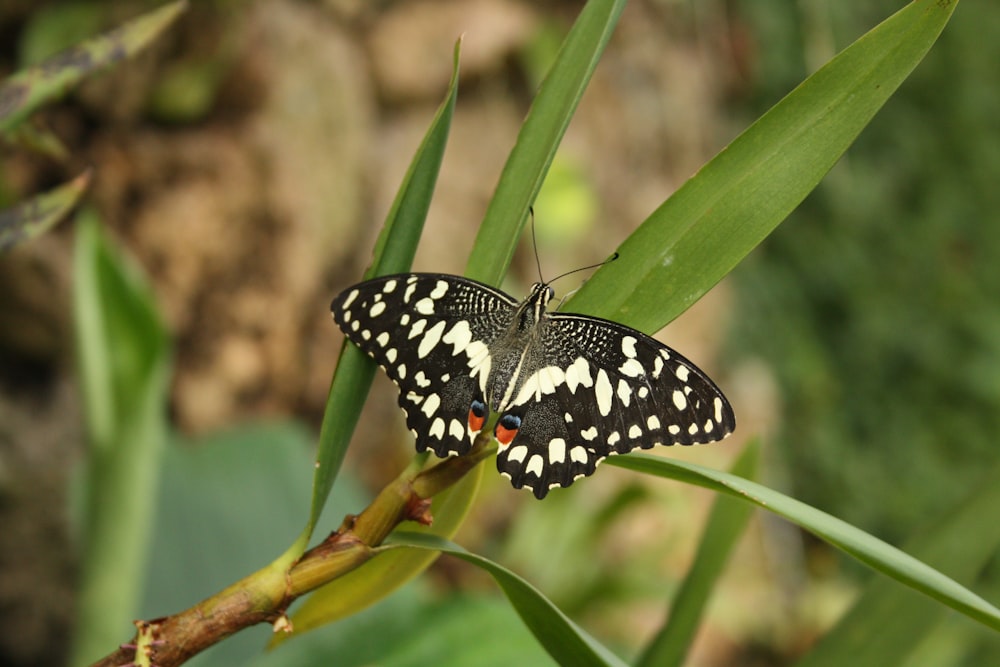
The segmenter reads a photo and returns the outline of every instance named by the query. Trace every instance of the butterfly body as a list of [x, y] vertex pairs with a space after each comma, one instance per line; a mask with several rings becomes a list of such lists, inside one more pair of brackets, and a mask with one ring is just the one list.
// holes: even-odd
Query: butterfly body
[[545, 283], [536, 283], [527, 298], [520, 302], [501, 291], [469, 279], [443, 274], [404, 274], [373, 279], [348, 288], [332, 301], [332, 316], [348, 338], [374, 359], [400, 389], [399, 402], [419, 451], [431, 450], [440, 457], [467, 453], [491, 412], [500, 413], [493, 433], [499, 444], [497, 467], [517, 488], [528, 487], [540, 499], [553, 487], [567, 486], [580, 477], [590, 475], [607, 456], [660, 445], [705, 443], [721, 439], [731, 432], [736, 424], [731, 407], [719, 389], [699, 369], [671, 349], [640, 332], [615, 322], [582, 315], [547, 311], [554, 291]]

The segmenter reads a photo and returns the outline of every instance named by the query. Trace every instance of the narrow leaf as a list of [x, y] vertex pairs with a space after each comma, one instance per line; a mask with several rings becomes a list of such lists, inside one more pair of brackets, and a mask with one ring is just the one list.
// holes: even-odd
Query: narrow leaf
[[[364, 278], [406, 271], [411, 265], [432, 197], [444, 152], [457, 96], [460, 47], [460, 41], [455, 45], [453, 73], [447, 94], [412, 161], [378, 239], [372, 263]], [[291, 549], [301, 553], [316, 524], [340, 468], [375, 372], [375, 364], [354, 346], [344, 343], [328, 397], [321, 428], [310, 518], [302, 537]]]
[[386, 546], [386, 550], [401, 548], [439, 551], [462, 559], [487, 571], [498, 583], [525, 624], [551, 656], [560, 664], [577, 667], [614, 665], [624, 667], [625, 663], [578, 626], [531, 584], [511, 571], [490, 560], [467, 551], [458, 545], [436, 537], [411, 533], [401, 533], [393, 536], [391, 545]]
[[607, 463], [625, 468], [697, 485], [731, 495], [756, 504], [800, 526], [870, 567], [907, 585], [994, 629], [1000, 630], [1000, 610], [982, 598], [947, 576], [881, 540], [841, 520], [778, 492], [745, 479], [690, 463], [638, 453], [610, 458]]
[[655, 331], [679, 315], [715, 284], [776, 227], [818, 183], [927, 52], [951, 16], [956, 2], [945, 0], [916, 0], [851, 45], [789, 94], [707, 164], [660, 207], [618, 248], [622, 259], [604, 266], [567, 302], [567, 310], [605, 316], [645, 331]]
[[506, 163], [471, 252], [465, 276], [496, 285], [503, 276], [510, 262], [530, 207], [538, 193], [561, 140], [625, 4], [623, 0], [591, 0], [585, 6], [562, 46], [537, 95]]
[[25, 241], [36, 237], [49, 229], [66, 216], [79, 200], [89, 184], [90, 174], [89, 169], [71, 181], [7, 210], [0, 211], [0, 254]]
[[[669, 612], [667, 623], [650, 643], [637, 663], [637, 667], [667, 667], [671, 665], [682, 665], [701, 621], [703, 611], [733, 548], [744, 531], [751, 514], [752, 506], [723, 496], [718, 496], [711, 511], [691, 568], [677, 593]], [[746, 447], [731, 469], [731, 474], [745, 478], [754, 477], [759, 456], [759, 441], [755, 440]]]
[[104, 236], [94, 215], [84, 214], [78, 226], [74, 263], [74, 309], [78, 363], [89, 449], [84, 484], [81, 578], [73, 664], [86, 664], [129, 633], [136, 612], [152, 533], [159, 468], [166, 428], [166, 410], [169, 379], [169, 339], [156, 311], [154, 297], [145, 282]]
[[59, 97], [87, 76], [133, 55], [146, 46], [172, 23], [186, 7], [186, 1], [180, 0], [149, 12], [117, 28], [62, 52], [37, 65], [25, 69], [0, 84], [0, 132], [6, 132], [21, 122], [38, 107]]
[[[854, 656], [865, 655], [871, 664], [899, 664], [918, 644], [913, 637], [926, 637], [948, 615], [945, 607], [880, 577], [873, 581], [851, 609], [799, 664], [803, 667], [835, 666], [849, 663]], [[905, 549], [928, 564], [951, 573], [958, 582], [971, 585], [1000, 548], [1000, 524], [995, 513], [1000, 504], [1000, 467], [996, 467], [977, 489], [961, 502], [941, 513], [935, 522], [909, 540]]]

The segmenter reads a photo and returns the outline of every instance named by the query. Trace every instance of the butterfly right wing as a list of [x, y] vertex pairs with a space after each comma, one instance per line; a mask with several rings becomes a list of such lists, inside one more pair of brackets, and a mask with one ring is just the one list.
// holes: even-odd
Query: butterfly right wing
[[483, 392], [491, 367], [490, 346], [510, 321], [517, 302], [502, 292], [480, 283], [456, 276], [440, 274], [401, 274], [374, 279], [349, 287], [334, 299], [331, 308], [334, 319], [347, 337], [381, 366], [400, 391], [398, 400], [419, 452], [431, 449], [439, 457], [464, 454], [469, 451], [485, 419], [470, 411], [473, 405], [483, 406]]

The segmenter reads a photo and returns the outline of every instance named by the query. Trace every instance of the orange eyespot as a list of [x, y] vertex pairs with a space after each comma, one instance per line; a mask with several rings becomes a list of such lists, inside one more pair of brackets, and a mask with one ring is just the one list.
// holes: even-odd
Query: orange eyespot
[[476, 432], [481, 430], [486, 420], [485, 415], [476, 414], [475, 409], [473, 408], [469, 410], [468, 419], [468, 424], [471, 431]]
[[516, 436], [519, 428], [521, 424], [521, 420], [518, 416], [510, 414], [505, 414], [497, 422], [494, 432], [495, 437], [502, 447], [508, 446]]
[[468, 424], [471, 431], [478, 433], [482, 428], [485, 423], [488, 411], [484, 402], [480, 398], [476, 398], [471, 402], [468, 417]]

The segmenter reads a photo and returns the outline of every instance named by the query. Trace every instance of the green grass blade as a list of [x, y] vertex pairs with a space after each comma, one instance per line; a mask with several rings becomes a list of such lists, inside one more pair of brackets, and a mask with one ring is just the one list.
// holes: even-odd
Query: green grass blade
[[536, 197], [561, 140], [624, 6], [624, 0], [589, 0], [563, 44], [534, 101], [506, 163], [476, 239], [466, 267], [466, 276], [496, 285], [503, 276], [510, 262], [530, 207]]
[[88, 170], [71, 181], [7, 210], [0, 211], [0, 254], [25, 241], [36, 237], [49, 229], [65, 217], [76, 204], [88, 186], [90, 179], [90, 171]]
[[567, 303], [567, 309], [608, 317], [645, 331], [655, 331], [684, 311], [726, 274], [761, 241], [806, 197], [928, 51], [949, 19], [956, 3], [936, 0], [916, 0], [869, 32], [807, 79], [714, 158], [651, 215], [619, 248], [622, 259], [601, 268]]
[[608, 464], [697, 485], [749, 501], [798, 525], [872, 568], [992, 628], [1000, 630], [1000, 610], [952, 579], [915, 558], [847, 523], [797, 500], [761, 485], [732, 475], [689, 463], [637, 453], [609, 459]]
[[59, 97], [86, 77], [138, 52], [168, 27], [187, 6], [185, 0], [165, 5], [128, 22], [118, 28], [86, 41], [46, 60], [38, 65], [27, 68], [6, 80], [0, 87], [0, 133], [9, 131], [42, 105]]
[[[413, 159], [388, 215], [376, 245], [372, 263], [364, 278], [409, 270], [431, 201], [447, 140], [457, 95], [460, 47], [460, 42], [455, 45], [453, 73], [447, 94]], [[310, 518], [302, 537], [291, 549], [301, 554], [317, 522], [341, 466], [375, 371], [375, 364], [354, 346], [345, 344], [340, 356], [327, 401], [319, 439], [319, 450], [313, 488]]]
[[[718, 496], [708, 518], [705, 529], [691, 568], [677, 593], [669, 611], [666, 624], [650, 643], [636, 663], [636, 667], [665, 667], [682, 665], [699, 626], [703, 611], [733, 548], [745, 529], [753, 508], [746, 503], [722, 496]], [[752, 478], [756, 472], [759, 455], [759, 440], [754, 440], [744, 449], [729, 473], [744, 478]]]
[[84, 483], [82, 535], [82, 565], [73, 664], [86, 664], [128, 635], [136, 612], [153, 528], [158, 472], [166, 430], [166, 409], [170, 370], [168, 335], [158, 317], [152, 292], [122, 256], [110, 245], [94, 216], [84, 214], [77, 228], [73, 287], [77, 353], [89, 449]]
[[487, 571], [498, 583], [521, 618], [540, 643], [559, 664], [577, 667], [614, 665], [624, 667], [625, 663], [578, 626], [531, 584], [511, 571], [490, 560], [467, 551], [458, 545], [436, 537], [411, 533], [395, 535], [387, 551], [394, 549], [423, 549], [442, 552], [462, 559]]
[[[899, 664], [919, 643], [913, 639], [926, 637], [947, 615], [947, 608], [882, 578], [873, 581], [852, 608], [800, 663], [800, 667], [836, 666], [851, 663], [853, 656], [864, 655], [869, 664]], [[940, 515], [934, 525], [914, 536], [906, 546], [906, 551], [930, 565], [950, 572], [956, 580], [966, 585], [972, 584], [1000, 547], [1000, 524], [996, 513], [1000, 503], [1000, 466], [964, 500]]]

